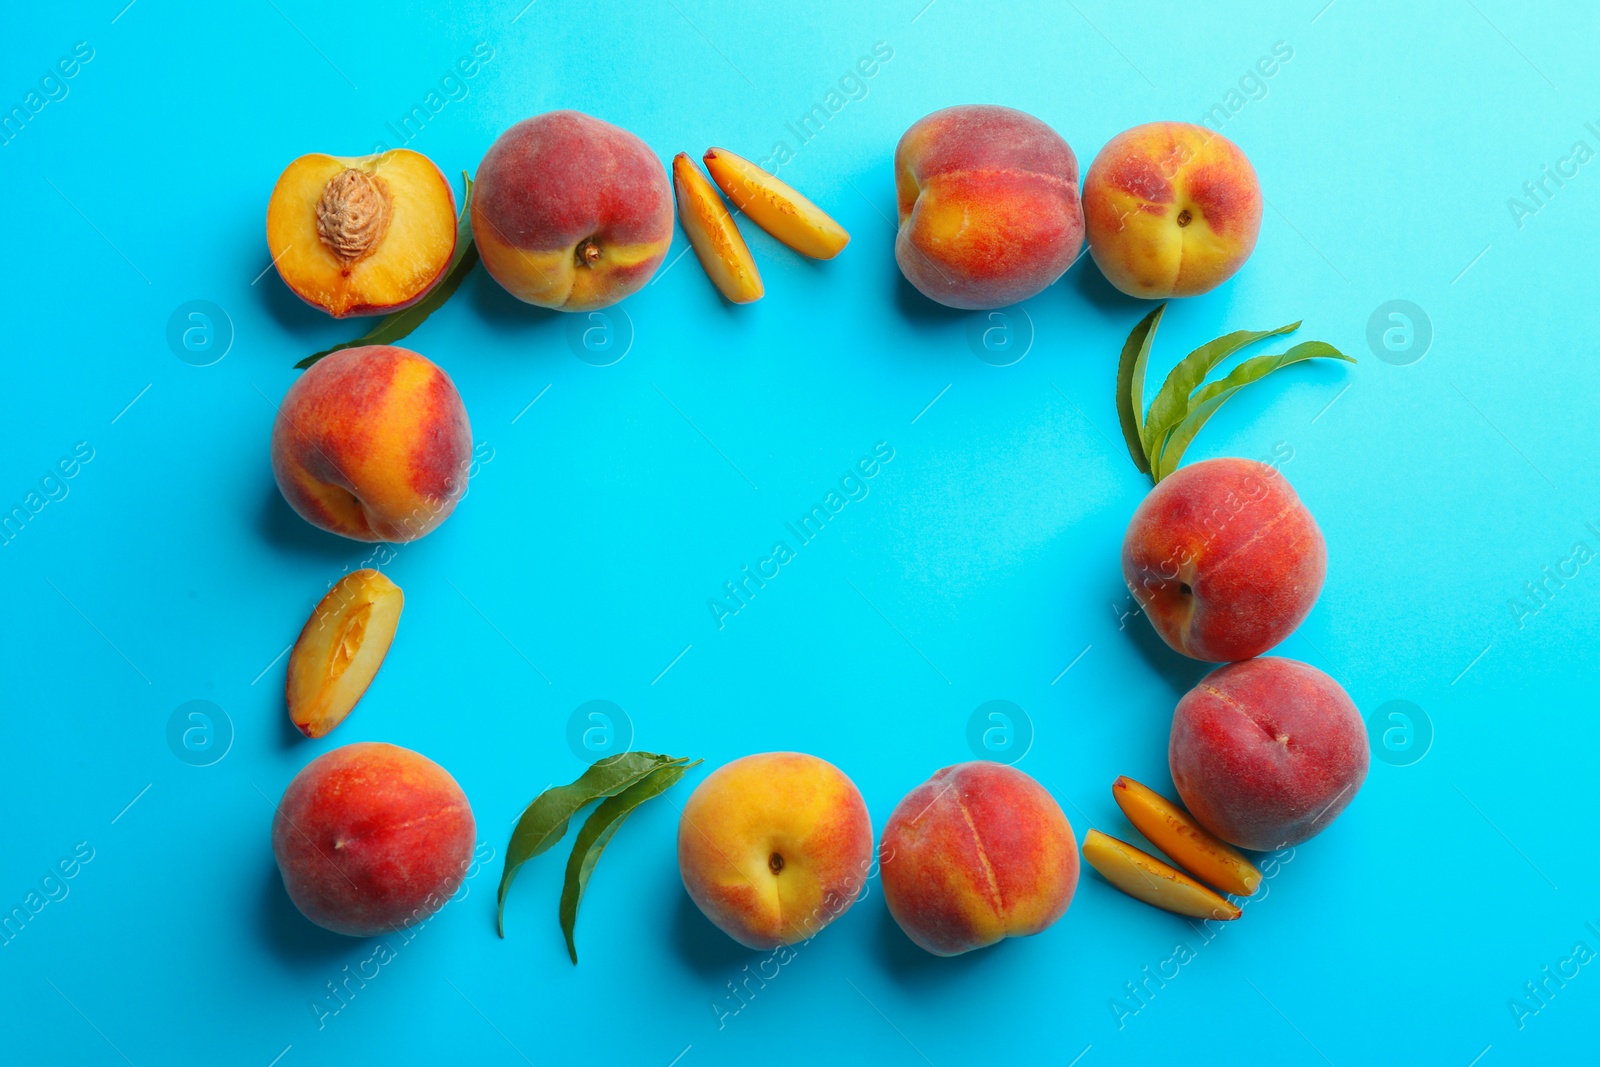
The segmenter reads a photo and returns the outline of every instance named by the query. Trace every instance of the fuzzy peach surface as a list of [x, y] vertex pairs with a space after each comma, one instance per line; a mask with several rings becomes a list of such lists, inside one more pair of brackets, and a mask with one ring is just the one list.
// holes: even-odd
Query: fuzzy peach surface
[[1027, 936], [1044, 931], [1065, 913], [1074, 895], [1079, 873], [1077, 842], [1071, 826], [1055, 799], [1029, 775], [1003, 764], [977, 760], [944, 768], [906, 795], [888, 821], [880, 847], [880, 878], [891, 915], [914, 942], [931, 953], [946, 957], [990, 945], [1006, 937]]
[[678, 836], [678, 858], [684, 886], [692, 899], [713, 923], [748, 948], [768, 949], [808, 939], [851, 907], [864, 885], [871, 865], [873, 834], [866, 806], [853, 782], [830, 763], [804, 753], [782, 752], [750, 755], [720, 767], [700, 783], [683, 807]]
[[899, 222], [894, 254], [904, 275], [923, 295], [954, 308], [972, 309], [1003, 307], [1034, 296], [1060, 277], [1078, 256], [1084, 233], [1076, 157], [1066, 142], [1050, 126], [1023, 112], [999, 106], [973, 105], [947, 108], [924, 117], [907, 130], [896, 147], [894, 162]]
[[390, 346], [366, 346], [337, 351], [314, 364], [291, 387], [281, 403], [272, 433], [271, 456], [275, 479], [289, 505], [314, 526], [358, 540], [404, 542], [423, 536], [449, 517], [465, 488], [472, 444], [471, 430], [463, 402], [446, 372], [411, 350]]
[[613, 304], [643, 286], [662, 262], [673, 235], [673, 198], [664, 167], [647, 145], [630, 132], [577, 111], [551, 111], [516, 123], [496, 140], [479, 165], [471, 212], [473, 231], [485, 268], [503, 287], [523, 302], [568, 311], [592, 310]]
[[414, 751], [383, 743], [356, 743], [323, 754], [300, 771], [287, 787], [273, 820], [272, 845], [288, 895], [307, 918], [332, 931], [353, 936], [372, 936], [396, 930], [431, 915], [459, 889], [472, 858], [476, 827], [466, 796], [444, 768]]
[[1297, 844], [1321, 832], [1347, 807], [1364, 781], [1369, 765], [1369, 742], [1361, 715], [1345, 691], [1328, 675], [1306, 664], [1284, 658], [1268, 657], [1225, 665], [1209, 674], [1177, 704], [1168, 745], [1171, 776], [1187, 808], [1197, 821], [1223, 840], [1244, 848], [1266, 851]]
[[1314, 606], [1326, 573], [1326, 546], [1319, 527], [1283, 475], [1267, 464], [1239, 458], [1216, 458], [1182, 467], [1156, 485], [1135, 510], [1124, 539], [1121, 559], [1125, 582], [1158, 633], [1174, 650], [1194, 658], [1216, 662], [1246, 659], [1266, 651], [1290, 635]]
[[1245, 154], [1226, 138], [1197, 124], [1157, 121], [1123, 132], [1106, 144], [1090, 166], [1084, 182], [1083, 202], [1089, 245], [1096, 263], [1115, 287], [1130, 295], [1151, 299], [1207, 292], [1232, 276], [1254, 251], [1264, 206], [1256, 173]]

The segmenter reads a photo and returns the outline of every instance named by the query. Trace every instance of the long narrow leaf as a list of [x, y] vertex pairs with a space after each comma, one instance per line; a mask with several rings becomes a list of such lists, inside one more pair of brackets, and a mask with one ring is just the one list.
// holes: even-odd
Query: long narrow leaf
[[564, 836], [572, 816], [590, 802], [619, 793], [661, 767], [680, 761], [645, 752], [629, 752], [597, 761], [574, 782], [545, 790], [525, 809], [516, 826], [507, 849], [497, 900], [497, 922], [500, 936], [504, 937], [503, 915], [506, 896], [521, 865], [546, 850]]
[[568, 860], [559, 910], [560, 920], [571, 960], [576, 965], [575, 924], [580, 903], [590, 877], [598, 859], [626, 818], [643, 803], [663, 793], [680, 780], [688, 769], [703, 761], [697, 760], [692, 763], [661, 766], [621, 792], [602, 802], [588, 818], [580, 830]]
[[1297, 321], [1275, 329], [1264, 331], [1236, 331], [1215, 339], [1197, 348], [1175, 366], [1152, 401], [1144, 423], [1142, 440], [1148, 456], [1152, 456], [1152, 468], [1160, 449], [1156, 447], [1169, 430], [1178, 425], [1192, 409], [1191, 393], [1200, 385], [1211, 370], [1230, 355], [1249, 345], [1272, 336], [1284, 334], [1296, 330], [1301, 323]]
[[1140, 472], [1150, 473], [1150, 463], [1143, 443], [1144, 409], [1143, 397], [1145, 372], [1149, 351], [1165, 307], [1164, 303], [1154, 308], [1130, 333], [1123, 347], [1119, 363], [1116, 400], [1120, 423], [1130, 454]]
[[478, 261], [478, 254], [471, 230], [470, 211], [474, 182], [463, 172], [465, 191], [459, 218], [456, 247], [444, 276], [421, 300], [407, 308], [384, 317], [374, 328], [359, 338], [333, 345], [294, 364], [296, 369], [306, 369], [331, 353], [355, 346], [391, 344], [409, 335], [450, 298]]
[[1285, 352], [1270, 356], [1255, 357], [1242, 363], [1223, 379], [1206, 386], [1194, 395], [1194, 403], [1186, 416], [1167, 433], [1154, 465], [1154, 477], [1157, 482], [1177, 470], [1186, 449], [1200, 429], [1222, 404], [1247, 385], [1260, 380], [1275, 370], [1303, 360], [1318, 358], [1335, 358], [1351, 362], [1356, 362], [1325, 342], [1311, 341], [1297, 345]]

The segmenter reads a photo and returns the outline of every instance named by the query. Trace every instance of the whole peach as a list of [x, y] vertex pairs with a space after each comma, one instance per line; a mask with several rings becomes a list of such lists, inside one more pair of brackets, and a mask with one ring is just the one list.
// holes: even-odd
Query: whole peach
[[1212, 672], [1180, 700], [1175, 711], [1169, 743], [1169, 761], [1172, 778], [1187, 808], [1203, 826], [1230, 843], [1253, 850], [1271, 850], [1298, 844], [1320, 833], [1345, 809], [1364, 781], [1369, 765], [1368, 739], [1360, 713], [1340, 685], [1318, 669], [1292, 659], [1268, 657], [1224, 665]]
[[867, 808], [855, 784], [832, 764], [813, 756], [788, 751], [747, 756], [722, 766], [702, 781], [683, 807], [678, 836], [679, 869], [687, 892], [711, 922], [746, 947], [767, 949], [808, 939], [845, 912], [861, 892], [871, 865], [873, 836]]
[[1125, 131], [1107, 143], [1093, 161], [1084, 180], [1083, 205], [1091, 255], [1109, 281], [1125, 294], [1150, 299], [1196, 295], [1211, 290], [1232, 276], [1252, 253], [1259, 232], [1263, 202], [1256, 174], [1246, 155], [1228, 139], [1201, 126], [1180, 122], [1155, 122]]
[[413, 351], [393, 346], [362, 346], [335, 352], [312, 365], [284, 396], [273, 428], [270, 454], [276, 482], [290, 507], [315, 526], [356, 540], [402, 542], [418, 539], [446, 520], [465, 491], [472, 451], [472, 434], [465, 407], [451, 379], [441, 368]]
[[1001, 308], [1034, 296], [1058, 279], [1074, 261], [1083, 243], [1084, 223], [1079, 197], [1077, 159], [1068, 144], [1049, 125], [1023, 112], [1001, 106], [969, 105], [941, 109], [919, 120], [900, 138], [894, 162], [899, 222], [895, 248], [897, 262], [906, 279], [927, 297], [957, 309]]
[[557, 110], [529, 118], [511, 127], [489, 148], [478, 169], [471, 208], [472, 228], [484, 266], [504, 288], [523, 302], [566, 311], [592, 310], [612, 305], [646, 284], [663, 259], [673, 236], [673, 196], [663, 165], [644, 142], [626, 130], [575, 111]]
[[1216, 458], [1182, 467], [1156, 485], [1135, 511], [1124, 538], [1121, 561], [1126, 584], [1159, 635], [1176, 651], [1202, 661], [1236, 661], [1255, 656], [1284, 640], [1309, 613], [1320, 591], [1326, 571], [1326, 546], [1319, 528], [1286, 479], [1268, 464], [1237, 458]]
[[891, 915], [912, 941], [932, 954], [950, 956], [994, 944], [1005, 937], [1036, 935], [1054, 923], [1067, 911], [1078, 881], [1079, 861], [1074, 831], [1054, 798], [1034, 779], [1011, 766], [977, 760], [944, 768], [906, 795], [887, 822], [880, 847], [880, 877]]
[[351, 743], [322, 755], [302, 769], [287, 787], [273, 820], [272, 845], [288, 895], [306, 918], [334, 932], [361, 937], [394, 931], [432, 915], [459, 889], [472, 858], [476, 827], [466, 796], [444, 768], [416, 752], [387, 743]]

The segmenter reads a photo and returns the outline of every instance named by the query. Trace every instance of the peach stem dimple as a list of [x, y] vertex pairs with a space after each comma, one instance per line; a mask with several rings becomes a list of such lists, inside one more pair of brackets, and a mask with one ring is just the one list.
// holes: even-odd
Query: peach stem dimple
[[1185, 227], [1189, 225], [1193, 217], [1189, 209], [1186, 208], [1181, 210], [1176, 219], [1176, 224], [1180, 227]]
[[778, 875], [783, 871], [785, 864], [784, 860], [781, 854], [777, 852], [772, 852], [769, 857], [768, 864], [769, 868], [774, 875]]
[[597, 242], [591, 237], [584, 240], [578, 244], [575, 255], [577, 266], [593, 268], [601, 258], [603, 252]]

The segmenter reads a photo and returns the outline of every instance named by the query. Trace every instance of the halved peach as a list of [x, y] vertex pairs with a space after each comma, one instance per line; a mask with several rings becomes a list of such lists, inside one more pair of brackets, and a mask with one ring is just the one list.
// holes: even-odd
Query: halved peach
[[291, 722], [309, 738], [321, 738], [338, 725], [361, 699], [381, 665], [392, 642], [403, 605], [403, 592], [387, 577], [375, 569], [363, 569], [350, 573], [338, 581], [313, 611], [291, 652], [286, 681], [286, 694]]
[[679, 153], [673, 160], [674, 190], [680, 221], [706, 273], [726, 299], [734, 303], [746, 303], [761, 299], [764, 288], [751, 254], [726, 206], [713, 186], [698, 169], [686, 153]]
[[1113, 784], [1114, 799], [1132, 824], [1153, 844], [1183, 868], [1201, 880], [1227, 893], [1242, 896], [1252, 896], [1261, 881], [1261, 872], [1238, 851], [1203, 828], [1186, 812], [1160, 794], [1125, 776], [1119, 776]]
[[1082, 850], [1085, 860], [1114, 886], [1130, 896], [1159, 908], [1186, 916], [1223, 920], [1237, 919], [1242, 912], [1240, 908], [1182, 873], [1132, 845], [1091, 829], [1086, 836]]
[[267, 238], [274, 265], [289, 288], [308, 303], [338, 317], [389, 313], [406, 307], [420, 299], [443, 277], [456, 247], [457, 229], [454, 195], [448, 180], [430, 159], [412, 150], [398, 149], [367, 157], [340, 157], [314, 153], [299, 157], [281, 174], [271, 196], [267, 216]]
[[809, 200], [765, 170], [736, 154], [713, 146], [703, 156], [706, 169], [723, 193], [752, 220], [775, 238], [796, 251], [816, 259], [832, 259], [849, 243], [850, 236], [838, 223]]

